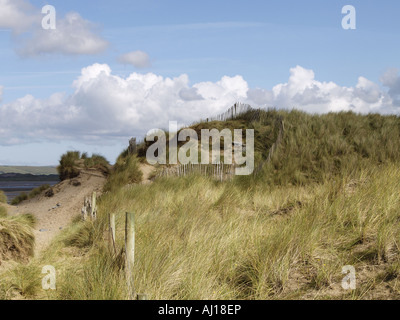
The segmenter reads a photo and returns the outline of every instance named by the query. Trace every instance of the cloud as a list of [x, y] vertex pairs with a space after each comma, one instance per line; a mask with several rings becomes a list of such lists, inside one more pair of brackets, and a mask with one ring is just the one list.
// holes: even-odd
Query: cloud
[[120, 56], [118, 59], [119, 62], [123, 64], [128, 64], [132, 65], [137, 68], [146, 68], [151, 66], [149, 55], [145, 52], [139, 50], [137, 51], [131, 52]]
[[22, 45], [18, 50], [19, 53], [24, 56], [35, 56], [45, 54], [85, 55], [97, 54], [104, 51], [108, 46], [108, 42], [103, 39], [94, 32], [94, 25], [89, 21], [84, 19], [77, 13], [68, 13], [64, 19], [57, 20], [56, 29], [54, 30], [45, 30], [42, 28], [36, 28], [33, 32], [31, 37], [22, 41]]
[[0, 144], [5, 145], [42, 141], [76, 140], [101, 144], [109, 143], [113, 140], [132, 136], [143, 137], [148, 130], [155, 128], [167, 128], [170, 121], [186, 124], [224, 112], [237, 101], [248, 103], [254, 106], [271, 106], [288, 109], [295, 107], [304, 111], [321, 113], [333, 111], [350, 110], [363, 113], [373, 112], [388, 113], [398, 113], [400, 105], [389, 92], [398, 90], [399, 76], [392, 71], [381, 76], [383, 85], [388, 87], [389, 91], [361, 76], [354, 87], [344, 87], [334, 83], [317, 81], [313, 71], [298, 66], [290, 70], [290, 77], [286, 83], [277, 84], [271, 90], [260, 88], [249, 88], [248, 83], [240, 76], [229, 77], [225, 76], [215, 82], [201, 82], [191, 85], [188, 76], [184, 74], [174, 78], [167, 78], [151, 73], [133, 73], [125, 78], [114, 74], [107, 64], [94, 64], [82, 69], [80, 76], [72, 83], [73, 93], [69, 95], [62, 93], [56, 93], [45, 99], [39, 99], [29, 95], [0, 106]]
[[2, 100], [3, 90], [3, 86], [0, 86], [0, 103]]
[[389, 88], [388, 94], [394, 101], [395, 105], [400, 105], [400, 78], [398, 74], [399, 70], [395, 68], [390, 68], [392, 69], [388, 69], [381, 77], [380, 80], [383, 84], [384, 85]]
[[44, 16], [39, 8], [32, 6], [29, 2], [22, 0], [0, 0], [0, 28], [10, 29], [14, 34], [13, 38], [17, 45], [17, 53], [23, 56], [36, 56], [46, 54], [85, 55], [90, 55], [99, 53], [105, 50], [108, 46], [108, 42], [102, 38], [93, 23], [84, 19], [77, 13], [73, 12], [66, 14], [64, 18], [57, 17], [56, 30], [44, 30], [41, 25]]
[[386, 92], [377, 84], [361, 76], [358, 81], [355, 87], [342, 87], [333, 82], [322, 82], [315, 80], [315, 75], [313, 71], [297, 65], [295, 68], [290, 69], [290, 76], [288, 82], [274, 86], [272, 90], [258, 89], [249, 90], [248, 96], [250, 101], [259, 105], [267, 105], [274, 106], [278, 108], [295, 108], [314, 113], [320, 113], [352, 110], [351, 111], [363, 113], [375, 112], [386, 113], [398, 113], [400, 105], [394, 101], [390, 94]]
[[29, 3], [23, 0], [0, 0], [0, 28], [10, 29], [14, 32], [19, 33], [27, 30], [31, 26], [33, 25], [36, 19], [40, 19], [40, 16], [37, 10]]
[[[98, 141], [134, 135], [141, 137], [151, 128], [166, 128], [170, 119], [187, 124], [215, 113], [222, 112], [233, 101], [246, 99], [247, 83], [240, 77], [226, 77], [215, 83], [208, 82], [198, 83], [194, 87], [190, 87], [188, 76], [184, 74], [174, 78], [167, 78], [151, 73], [144, 74], [134, 73], [125, 78], [114, 75], [108, 65], [102, 64], [94, 64], [82, 70], [81, 74], [73, 83], [74, 92], [70, 96], [59, 92], [46, 99], [38, 99], [30, 95], [0, 106], [0, 127], [2, 131], [0, 135], [0, 144], [15, 144], [42, 140], [77, 139], [81, 141]], [[197, 99], [193, 101], [193, 94], [197, 91], [199, 96], [205, 94], [204, 100]], [[192, 100], [188, 101], [188, 94], [181, 96], [183, 92], [190, 92]]]
[[179, 92], [179, 96], [182, 100], [187, 101], [204, 100], [204, 98], [198, 93], [198, 89], [193, 87], [191, 88], [184, 88]]

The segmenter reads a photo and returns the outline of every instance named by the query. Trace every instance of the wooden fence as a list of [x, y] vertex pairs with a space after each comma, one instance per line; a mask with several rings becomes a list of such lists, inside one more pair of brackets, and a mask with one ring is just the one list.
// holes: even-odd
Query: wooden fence
[[84, 200], [84, 204], [81, 210], [82, 218], [85, 222], [87, 219], [96, 220], [97, 216], [97, 211], [96, 198], [97, 200], [96, 192], [93, 192], [90, 200], [87, 196]]
[[235, 174], [235, 165], [228, 165], [223, 163], [213, 164], [193, 164], [180, 164], [175, 166], [163, 167], [156, 177], [182, 177], [197, 174], [204, 176], [212, 177], [217, 180], [222, 181], [230, 180]]
[[251, 110], [253, 110], [251, 106], [250, 105], [237, 102], [230, 108], [225, 112], [221, 114], [211, 117], [208, 118], [202, 121], [210, 122], [211, 121], [222, 121], [233, 120], [234, 118]]
[[[125, 224], [125, 248], [118, 250], [116, 242], [116, 232], [115, 213], [109, 213], [109, 246], [112, 259], [118, 261], [123, 257], [124, 259], [126, 283], [129, 295], [131, 299], [143, 300], [147, 300], [147, 294], [135, 294], [134, 285], [134, 279], [133, 272], [134, 274], [135, 251], [135, 217], [134, 213], [126, 213]], [[81, 211], [83, 220], [86, 221], [95, 221], [97, 218], [97, 197], [96, 192], [92, 192], [91, 200], [87, 196], [84, 201], [84, 205]]]

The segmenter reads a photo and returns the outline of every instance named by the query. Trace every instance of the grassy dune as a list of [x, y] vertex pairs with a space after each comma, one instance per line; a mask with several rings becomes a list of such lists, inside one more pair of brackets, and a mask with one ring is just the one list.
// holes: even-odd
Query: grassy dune
[[[122, 256], [112, 259], [107, 244], [108, 212], [117, 212], [117, 240], [118, 254], [124, 250], [124, 213], [129, 210], [136, 213], [137, 242], [134, 280], [136, 292], [145, 292], [153, 299], [311, 299], [339, 298], [352, 299], [375, 298], [399, 298], [398, 284], [399, 260], [399, 189], [400, 123], [398, 118], [373, 115], [364, 116], [347, 113], [314, 116], [298, 112], [270, 112], [262, 113], [260, 122], [250, 123], [245, 116], [237, 120], [256, 130], [256, 155], [262, 162], [277, 135], [275, 124], [276, 117], [284, 117], [286, 129], [283, 142], [271, 161], [257, 176], [237, 177], [233, 181], [221, 183], [201, 176], [157, 179], [152, 185], [132, 185], [127, 188], [122, 186], [137, 172], [133, 157], [112, 174], [107, 187], [109, 191], [99, 201], [99, 219], [94, 223], [77, 222], [72, 228], [73, 232], [64, 240], [59, 240], [59, 245], [86, 252], [82, 264], [62, 264], [63, 276], [55, 299], [127, 299]], [[353, 265], [357, 272], [357, 290], [347, 292], [341, 288], [342, 266]], [[211, 126], [203, 122], [202, 127]]]
[[[63, 275], [54, 298], [67, 299], [127, 299], [122, 258], [112, 259], [107, 244], [107, 212], [117, 212], [117, 252], [124, 247], [124, 211], [136, 212], [137, 247], [134, 284], [137, 292], [145, 292], [153, 299], [281, 299], [304, 298], [399, 298], [398, 284], [399, 260], [399, 194], [400, 169], [395, 165], [386, 165], [361, 172], [355, 176], [338, 179], [333, 183], [327, 182], [305, 186], [277, 187], [260, 187], [244, 190], [233, 182], [224, 184], [201, 177], [162, 179], [150, 186], [137, 185], [104, 195], [100, 203], [100, 219], [94, 223], [77, 222], [59, 239], [58, 246], [86, 253], [79, 264], [57, 255], [51, 259], [63, 261], [58, 265]], [[357, 271], [357, 290], [348, 292], [341, 288], [342, 268], [346, 265], [353, 265]]]
[[[278, 134], [277, 119], [283, 118], [286, 128], [282, 143], [272, 158], [257, 175], [236, 178], [226, 182], [218, 182], [209, 178], [195, 175], [183, 178], [160, 178], [150, 185], [132, 184], [141, 177], [138, 164], [141, 160], [123, 153], [117, 161], [117, 167], [111, 172], [105, 194], [99, 198], [99, 218], [94, 222], [81, 222], [79, 218], [61, 234], [43, 256], [31, 263], [28, 269], [31, 273], [41, 265], [54, 265], [58, 271], [57, 291], [44, 293], [36, 288], [36, 298], [67, 299], [128, 299], [123, 260], [125, 212], [136, 212], [136, 257], [134, 269], [135, 292], [146, 292], [151, 299], [400, 299], [399, 285], [400, 209], [400, 119], [394, 116], [362, 115], [343, 113], [316, 116], [295, 111], [289, 112], [271, 110], [261, 113], [255, 122], [252, 114], [246, 114], [228, 123], [255, 129], [257, 163], [264, 161]], [[108, 244], [108, 215], [111, 211], [117, 213], [117, 255], [113, 258]], [[357, 285], [356, 290], [345, 291], [342, 287], [342, 268], [347, 265], [355, 266]], [[213, 126], [213, 123], [200, 123], [193, 128]], [[146, 145], [138, 148], [143, 154]]]

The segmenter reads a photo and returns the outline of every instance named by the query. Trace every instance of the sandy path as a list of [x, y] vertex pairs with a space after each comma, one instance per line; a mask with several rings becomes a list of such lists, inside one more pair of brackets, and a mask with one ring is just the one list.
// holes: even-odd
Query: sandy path
[[143, 174], [142, 183], [143, 184], [148, 184], [152, 182], [150, 179], [151, 176], [155, 169], [154, 166], [152, 166], [148, 164], [140, 164], [140, 166], [139, 166]]
[[[106, 179], [102, 174], [95, 170], [85, 170], [81, 172], [80, 176], [72, 180], [67, 180], [60, 183], [53, 187], [54, 193], [54, 197], [47, 197], [43, 194], [31, 200], [25, 201], [18, 206], [13, 206], [9, 208], [9, 214], [13, 215], [29, 213], [34, 215], [37, 219], [37, 223], [35, 229], [36, 246], [35, 247], [35, 257], [46, 248], [57, 234], [71, 222], [73, 218], [80, 214], [86, 196], [90, 196], [94, 190], [100, 195]], [[75, 187], [72, 182], [78, 182], [81, 184]]]
[[[81, 214], [81, 210], [84, 202], [85, 197], [91, 196], [94, 190], [99, 196], [107, 179], [98, 171], [93, 169], [82, 170], [78, 178], [70, 180], [66, 180], [53, 187], [54, 193], [54, 197], [47, 197], [43, 194], [33, 199], [23, 202], [18, 206], [8, 206], [8, 214], [14, 215], [30, 213], [36, 217], [37, 221], [35, 228], [35, 256], [41, 253], [51, 242], [58, 233], [64, 228], [69, 225], [76, 216]], [[143, 179], [142, 183], [146, 184], [151, 183], [150, 177], [155, 167], [145, 164], [139, 165], [143, 173]], [[79, 185], [75, 187], [76, 181]]]

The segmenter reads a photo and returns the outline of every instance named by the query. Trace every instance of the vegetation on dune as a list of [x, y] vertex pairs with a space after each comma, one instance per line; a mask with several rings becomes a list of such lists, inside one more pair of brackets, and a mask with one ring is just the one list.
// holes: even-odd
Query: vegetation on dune
[[136, 156], [132, 155], [128, 155], [127, 153], [123, 152], [118, 158], [115, 164], [111, 174], [104, 188], [106, 192], [107, 191], [112, 191], [120, 188], [129, 184], [138, 183], [142, 181], [143, 174], [139, 167], [139, 162]]
[[396, 162], [400, 159], [400, 118], [396, 116], [384, 116], [376, 114], [358, 115], [351, 112], [332, 113], [321, 115], [311, 115], [301, 112], [294, 111], [283, 114], [285, 121], [285, 133], [282, 145], [278, 149], [273, 158], [270, 165], [266, 167], [262, 176], [266, 183], [275, 184], [305, 184], [309, 182], [320, 182], [339, 174], [349, 174], [355, 171], [374, 165], [380, 165], [385, 163]]
[[25, 261], [33, 254], [34, 242], [33, 228], [35, 224], [35, 218], [31, 215], [27, 214], [10, 217], [12, 216], [0, 215], [0, 262], [6, 260]]
[[[60, 234], [41, 259], [57, 267], [57, 291], [49, 293], [51, 299], [128, 299], [123, 258], [125, 212], [136, 212], [136, 253], [134, 271], [135, 292], [145, 292], [152, 299], [366, 299], [399, 298], [400, 246], [400, 199], [399, 192], [400, 170], [400, 118], [395, 116], [361, 115], [348, 112], [312, 115], [297, 111], [251, 110], [225, 122], [203, 122], [191, 126], [200, 135], [202, 128], [249, 128], [255, 130], [256, 172], [252, 175], [221, 182], [199, 175], [159, 178], [149, 185], [138, 184], [142, 178], [140, 164], [149, 145], [144, 143], [138, 146], [138, 154], [133, 156], [124, 151], [118, 158], [105, 187], [105, 192], [98, 200], [98, 217], [96, 221], [83, 222], [78, 219]], [[358, 289], [347, 291], [341, 287], [342, 267], [348, 265], [355, 266]], [[112, 255], [108, 246], [108, 215], [112, 212], [116, 213], [116, 256]], [[266, 161], [270, 149], [279, 136], [279, 124], [282, 119], [285, 127], [283, 138], [270, 161]], [[32, 294], [34, 281], [26, 275], [27, 281], [17, 286]], [[75, 158], [73, 166], [80, 161], [87, 162], [88, 156], [66, 154], [66, 158]], [[38, 265], [32, 264], [25, 272], [28, 276]]]
[[17, 196], [11, 201], [11, 205], [17, 205], [26, 200], [28, 200], [28, 194], [24, 192], [23, 192]]
[[17, 205], [23, 201], [31, 199], [39, 195], [46, 190], [50, 188], [50, 185], [46, 184], [43, 185], [38, 187], [34, 189], [27, 194], [24, 192], [23, 192], [12, 200], [11, 203], [11, 205]]
[[69, 151], [62, 155], [60, 161], [59, 165], [57, 168], [61, 182], [67, 179], [72, 179], [78, 176], [83, 168], [87, 169], [94, 168], [100, 170], [107, 175], [109, 173], [110, 165], [108, 161], [102, 156], [97, 154], [93, 154], [92, 157], [88, 157], [87, 153], [82, 154], [78, 151]]
[[[331, 113], [319, 115], [296, 111], [272, 110], [251, 110], [227, 121], [200, 122], [191, 126], [196, 132], [200, 140], [202, 129], [254, 129], [255, 143], [255, 161], [257, 169], [259, 164], [265, 163], [260, 173], [258, 169], [253, 175], [239, 179], [241, 184], [246, 187], [258, 181], [262, 184], [275, 185], [305, 185], [309, 183], [322, 182], [334, 176], [353, 172], [374, 165], [380, 165], [385, 163], [396, 162], [400, 159], [400, 118], [396, 116], [385, 116], [377, 114], [362, 115], [349, 112]], [[277, 139], [279, 132], [279, 123], [282, 119], [284, 123], [284, 132], [282, 142], [276, 150], [270, 162], [266, 162], [270, 149]], [[147, 149], [151, 142], [141, 144], [138, 148], [138, 157], [145, 157]], [[221, 149], [224, 141], [221, 141]], [[181, 141], [179, 145], [185, 144]]]
[[77, 161], [81, 159], [80, 152], [78, 151], [68, 151], [67, 153], [62, 155], [60, 161], [59, 165], [57, 168], [58, 173], [61, 181], [68, 179], [76, 178], [79, 174], [79, 170], [77, 167]]
[[[399, 242], [400, 225], [398, 224], [400, 199], [398, 192], [400, 169], [394, 164], [363, 170], [351, 176], [338, 178], [336, 182], [312, 183], [306, 186], [268, 187], [256, 186], [245, 191], [234, 182], [222, 183], [203, 177], [163, 178], [148, 186], [140, 185], [114, 190], [101, 197], [99, 204], [99, 219], [93, 223], [79, 223], [72, 234], [64, 240], [64, 245], [84, 249], [87, 254], [82, 263], [63, 267], [65, 273], [56, 298], [69, 299], [128, 299], [124, 276], [124, 260], [112, 258], [104, 234], [108, 227], [108, 212], [116, 212], [117, 238], [117, 252], [124, 247], [124, 224], [126, 211], [136, 212], [136, 256], [134, 272], [136, 292], [145, 292], [153, 299], [285, 299], [311, 297], [316, 298], [356, 298], [375, 297], [375, 288], [391, 288], [391, 298], [398, 298]], [[341, 289], [342, 269], [346, 265], [354, 265], [358, 273], [358, 291], [350, 292]]]
[[[277, 119], [284, 119], [285, 129], [283, 141], [271, 159], [257, 175], [236, 178], [229, 182], [219, 182], [197, 175], [181, 178], [160, 178], [150, 185], [135, 184], [128, 188], [122, 188], [127, 184], [140, 181], [137, 158], [122, 152], [108, 180], [105, 193], [99, 200], [99, 219], [92, 224], [79, 223], [62, 244], [87, 252], [85, 262], [66, 267], [59, 293], [54, 297], [64, 299], [128, 299], [124, 275], [124, 263], [120, 255], [113, 259], [107, 247], [108, 213], [116, 212], [118, 254], [123, 249], [125, 212], [136, 212], [136, 262], [134, 270], [135, 291], [147, 293], [152, 299], [264, 299], [327, 298], [353, 299], [390, 297], [399, 298], [398, 283], [399, 261], [399, 212], [400, 198], [398, 194], [400, 175], [398, 164], [400, 149], [400, 123], [398, 117], [373, 115], [362, 116], [349, 113], [311, 115], [296, 111], [272, 111], [260, 112], [258, 120], [254, 122], [254, 114], [248, 113], [224, 123], [202, 123], [192, 126], [196, 131], [206, 128], [242, 125], [255, 130], [255, 147], [257, 162], [264, 161], [278, 134]], [[357, 291], [346, 291], [341, 288], [342, 268], [346, 265], [353, 265], [357, 271]]]

